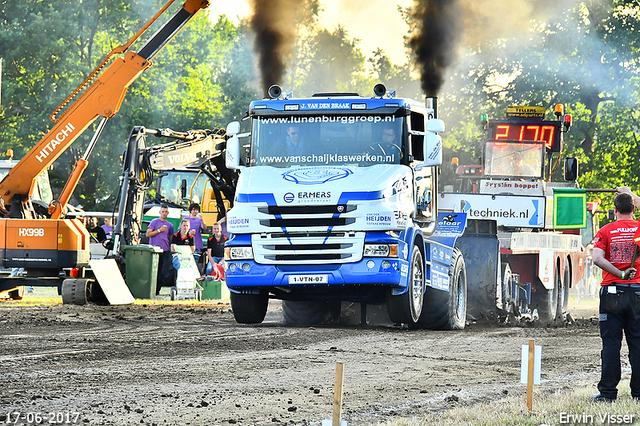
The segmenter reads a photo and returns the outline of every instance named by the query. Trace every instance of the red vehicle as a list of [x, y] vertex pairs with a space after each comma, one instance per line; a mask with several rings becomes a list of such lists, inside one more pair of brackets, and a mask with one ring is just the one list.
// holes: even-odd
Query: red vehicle
[[[582, 244], [581, 229], [586, 223], [562, 224], [560, 218], [567, 215], [567, 209], [556, 203], [584, 195], [575, 182], [578, 167], [572, 158], [565, 162], [565, 182], [550, 182], [551, 167], [555, 154], [559, 155], [562, 150], [562, 135], [570, 128], [571, 118], [560, 106], [556, 110], [557, 120], [550, 121], [544, 120], [544, 107], [509, 107], [507, 120], [482, 120], [489, 134], [485, 141], [482, 165], [458, 166], [460, 178], [459, 192], [445, 192], [439, 199], [439, 210], [466, 213], [468, 222], [463, 236], [456, 242], [463, 253], [467, 267], [469, 314], [478, 317], [509, 313], [538, 317], [545, 322], [561, 319], [567, 308], [569, 290], [583, 279], [585, 268], [585, 251]], [[569, 219], [587, 217], [586, 207], [568, 214]]]

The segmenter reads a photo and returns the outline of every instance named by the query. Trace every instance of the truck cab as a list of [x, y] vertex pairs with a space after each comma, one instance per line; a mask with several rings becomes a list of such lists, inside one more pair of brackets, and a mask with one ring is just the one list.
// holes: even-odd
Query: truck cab
[[233, 236], [225, 248], [226, 278], [236, 321], [247, 323], [262, 322], [269, 298], [282, 299], [285, 322], [293, 324], [319, 323], [321, 318], [336, 317], [342, 300], [374, 305], [386, 302], [392, 321], [416, 325], [429, 321], [422, 316], [427, 286], [447, 288], [452, 246], [439, 251], [444, 265], [440, 268], [431, 262], [432, 248], [427, 241], [439, 221], [437, 206], [437, 166], [442, 162], [442, 142], [438, 133], [444, 132], [444, 123], [435, 117], [436, 105], [396, 97], [379, 84], [374, 90], [375, 97], [368, 98], [353, 94], [321, 94], [305, 99], [289, 98], [277, 87], [268, 99], [253, 101], [249, 107], [250, 132], [239, 133], [239, 123], [229, 124], [226, 157], [227, 167], [240, 170], [234, 205], [227, 217], [228, 230]]

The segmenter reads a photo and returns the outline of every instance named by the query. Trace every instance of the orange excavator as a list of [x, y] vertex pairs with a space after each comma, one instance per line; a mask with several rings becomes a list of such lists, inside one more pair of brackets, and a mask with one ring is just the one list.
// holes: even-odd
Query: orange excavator
[[[0, 275], [0, 292], [27, 285], [34, 286], [57, 286], [65, 300], [65, 281], [70, 274], [84, 276], [83, 269], [89, 265], [89, 235], [85, 227], [78, 219], [64, 219], [67, 204], [88, 164], [88, 159], [108, 119], [118, 112], [128, 88], [144, 71], [151, 67], [154, 56], [200, 11], [210, 5], [209, 0], [186, 0], [180, 9], [137, 51], [129, 51], [130, 47], [176, 0], [169, 0], [147, 24], [125, 44], [114, 49], [107, 56], [87, 78], [50, 116], [55, 125], [10, 171], [0, 183], [0, 210], [4, 217], [0, 218], [0, 268], [14, 272]], [[69, 178], [59, 196], [50, 206], [45, 216], [37, 213], [31, 199], [38, 175], [45, 170], [99, 117], [100, 122], [82, 158], [77, 161]], [[82, 298], [91, 292], [90, 280], [85, 280], [79, 287], [74, 279], [73, 297]]]

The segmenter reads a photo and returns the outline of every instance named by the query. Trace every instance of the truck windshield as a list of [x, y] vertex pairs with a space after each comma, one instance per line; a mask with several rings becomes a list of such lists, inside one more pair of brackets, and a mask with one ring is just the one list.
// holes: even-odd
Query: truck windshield
[[517, 142], [487, 142], [485, 152], [485, 161], [484, 168], [486, 176], [491, 176], [521, 178], [541, 178], [545, 149], [544, 143], [538, 142]]
[[268, 165], [278, 167], [288, 167], [292, 165], [337, 165], [348, 164], [356, 166], [368, 166], [376, 164], [399, 164], [404, 156], [404, 117], [369, 115], [320, 115], [318, 116], [304, 116], [258, 117], [253, 120], [250, 165]]

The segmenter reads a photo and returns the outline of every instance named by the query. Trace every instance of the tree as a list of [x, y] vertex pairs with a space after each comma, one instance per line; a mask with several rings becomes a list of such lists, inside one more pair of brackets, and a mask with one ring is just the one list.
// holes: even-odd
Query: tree
[[[580, 184], [587, 187], [614, 187], [625, 182], [638, 184], [638, 179], [628, 172], [629, 164], [635, 164], [639, 153], [636, 147], [637, 121], [638, 70], [640, 14], [640, 6], [636, 1], [614, 0], [603, 2], [593, 0], [562, 9], [546, 20], [531, 20], [526, 38], [505, 36], [498, 39], [487, 39], [477, 44], [464, 46], [462, 57], [456, 67], [450, 70], [445, 89], [444, 111], [450, 130], [445, 138], [446, 145], [462, 151], [479, 153], [473, 141], [482, 136], [481, 127], [469, 123], [478, 123], [478, 117], [483, 114], [502, 119], [506, 105], [545, 105], [549, 112], [548, 120], [552, 118], [551, 110], [554, 104], [562, 102], [575, 117], [573, 129], [565, 137], [565, 149], [562, 155], [575, 155], [581, 160]], [[555, 177], [560, 179], [561, 167], [555, 168]], [[625, 162], [615, 162], [614, 158], [625, 158]]]
[[[8, 28], [6, 37], [0, 38], [0, 50], [5, 60], [5, 96], [0, 124], [0, 147], [14, 149], [18, 159], [37, 142], [51, 126], [46, 117], [93, 69], [113, 48], [126, 42], [165, 3], [158, 0], [149, 0], [142, 3], [125, 0], [106, 0], [80, 1], [58, 0], [40, 1], [31, 0], [24, 2], [1, 2], [2, 26]], [[226, 67], [237, 37], [237, 29], [223, 16], [213, 25], [204, 14], [199, 14], [154, 60], [154, 65], [139, 78], [129, 89], [119, 114], [108, 122], [102, 137], [89, 160], [89, 166], [75, 192], [78, 202], [87, 209], [111, 209], [114, 202], [112, 195], [117, 188], [121, 166], [120, 158], [133, 125], [152, 127], [172, 127], [177, 130], [223, 127], [229, 118], [229, 102], [222, 90]], [[72, 165], [82, 153], [91, 136], [90, 128], [55, 163], [51, 176], [54, 187], [60, 189], [68, 177]], [[174, 6], [131, 49], [136, 50], [179, 6]]]
[[348, 34], [344, 27], [338, 25], [332, 33], [323, 28], [310, 39], [309, 61], [296, 73], [304, 77], [296, 82], [294, 90], [302, 96], [308, 96], [320, 92], [349, 92], [357, 91], [361, 78], [364, 74], [364, 67], [365, 59], [358, 46], [359, 41], [355, 39], [349, 39]]

